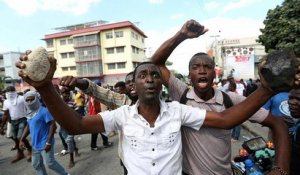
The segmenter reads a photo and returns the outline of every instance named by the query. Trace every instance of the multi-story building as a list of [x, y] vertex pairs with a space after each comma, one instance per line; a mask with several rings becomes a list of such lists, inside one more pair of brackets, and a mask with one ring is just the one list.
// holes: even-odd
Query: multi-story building
[[257, 42], [257, 37], [247, 37], [249, 38], [229, 39], [225, 39], [218, 41], [215, 47], [215, 61], [222, 70], [223, 72], [223, 78], [226, 78], [232, 72], [237, 79], [242, 78], [246, 79], [251, 78], [258, 78], [258, 64], [262, 58], [266, 55], [265, 51], [264, 46]]
[[145, 61], [146, 58], [145, 53], [145, 46], [144, 41], [147, 36], [135, 25], [129, 21], [113, 23], [108, 23], [105, 21], [97, 21], [58, 28], [58, 29], [64, 31], [45, 35], [44, 39], [46, 42], [46, 48], [49, 54], [52, 54], [57, 60], [57, 69], [54, 77], [58, 78], [66, 75], [70, 75], [78, 77], [84, 77], [92, 79], [100, 79], [103, 83], [112, 85], [118, 81], [123, 81], [126, 74], [133, 70], [139, 63]]

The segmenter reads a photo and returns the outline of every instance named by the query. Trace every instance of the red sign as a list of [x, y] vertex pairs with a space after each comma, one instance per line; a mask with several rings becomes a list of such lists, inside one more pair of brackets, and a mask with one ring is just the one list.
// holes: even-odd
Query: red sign
[[235, 56], [235, 62], [247, 62], [251, 59], [250, 58], [249, 56]]

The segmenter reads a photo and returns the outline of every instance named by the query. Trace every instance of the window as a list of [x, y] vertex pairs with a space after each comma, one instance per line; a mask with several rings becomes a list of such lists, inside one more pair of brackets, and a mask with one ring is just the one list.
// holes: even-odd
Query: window
[[106, 48], [107, 52], [107, 54], [114, 54], [114, 48]]
[[106, 35], [106, 39], [110, 39], [113, 38], [112, 32], [107, 32]]
[[142, 43], [144, 43], [144, 38], [142, 38]]
[[68, 44], [73, 44], [73, 39], [68, 39]]
[[54, 47], [53, 46], [53, 40], [52, 39], [50, 40], [46, 40], [46, 44], [48, 48]]
[[71, 65], [70, 70], [76, 70], [76, 66], [72, 66]]
[[136, 48], [136, 53], [139, 54], [139, 48]]
[[132, 52], [135, 53], [135, 48], [136, 47], [132, 46]]
[[125, 67], [125, 62], [119, 62], [121, 63], [117, 63], [117, 68], [120, 69], [124, 69]]
[[115, 37], [118, 38], [123, 37], [123, 31], [119, 31], [115, 32]]
[[139, 64], [139, 62], [132, 62], [133, 66], [133, 69], [137, 67]]
[[68, 58], [68, 53], [61, 53], [61, 57], [62, 59], [67, 58]]
[[62, 71], [68, 71], [68, 67], [62, 67]]
[[69, 52], [69, 58], [74, 58], [75, 57], [75, 53], [73, 52]]
[[133, 31], [131, 31], [131, 36], [133, 39], [135, 35]]
[[115, 63], [108, 63], [107, 66], [108, 64], [108, 68], [109, 70], [114, 69], [116, 68]]
[[135, 34], [135, 37], [138, 41], [138, 34]]
[[116, 52], [119, 53], [124, 53], [124, 47], [116, 47]]
[[62, 40], [60, 40], [60, 45], [66, 45], [66, 40], [64, 39]]

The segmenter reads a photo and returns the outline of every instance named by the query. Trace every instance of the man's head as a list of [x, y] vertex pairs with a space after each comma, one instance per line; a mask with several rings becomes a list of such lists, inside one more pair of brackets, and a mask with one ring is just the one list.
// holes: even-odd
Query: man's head
[[14, 86], [8, 86], [5, 91], [6, 91], [5, 95], [6, 99], [11, 101], [15, 101], [14, 104], [16, 101], [17, 95], [18, 95]]
[[290, 112], [292, 116], [292, 117], [296, 118], [300, 118], [300, 89], [293, 89], [290, 91], [288, 103], [289, 104]]
[[197, 53], [190, 59], [189, 66], [189, 77], [191, 81], [191, 83], [195, 89], [196, 92], [200, 93], [204, 93], [211, 89], [212, 87], [213, 81], [216, 76], [214, 68], [215, 68], [215, 64], [213, 60], [205, 53]]
[[15, 92], [16, 90], [14, 86], [9, 86], [4, 90], [7, 92]]
[[125, 82], [121, 81], [117, 82], [114, 86], [114, 91], [121, 94], [126, 94], [127, 93], [126, 89], [126, 85]]
[[60, 91], [61, 93], [62, 99], [66, 102], [68, 102], [72, 99], [70, 89], [66, 87], [62, 87]]
[[40, 108], [41, 104], [39, 100], [39, 94], [37, 92], [33, 91], [27, 91], [24, 95], [25, 103], [26, 107], [29, 111], [30, 112], [34, 112], [38, 110]]
[[158, 67], [153, 64], [154, 63], [148, 62], [143, 62], [135, 68], [133, 75], [133, 80], [135, 84], [135, 89], [139, 100], [145, 102], [143, 103], [156, 102], [159, 100], [159, 96], [162, 89], [162, 86], [161, 73]]
[[134, 85], [133, 76], [133, 72], [131, 72], [127, 74], [125, 78], [126, 92], [126, 93], [130, 98], [131, 100], [136, 101], [137, 101], [137, 96]]

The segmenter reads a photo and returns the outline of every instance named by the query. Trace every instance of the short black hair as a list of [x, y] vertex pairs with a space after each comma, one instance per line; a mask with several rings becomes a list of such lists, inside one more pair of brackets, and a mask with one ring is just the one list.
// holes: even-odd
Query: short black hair
[[[150, 62], [142, 62], [139, 64], [138, 65], [134, 70], [133, 73], [133, 82], [135, 82], [136, 70], [137, 72], [138, 67], [142, 66], [140, 65], [150, 64], [156, 66], [154, 63]], [[161, 75], [161, 73], [160, 69], [158, 69], [160, 73]]]
[[121, 81], [117, 82], [114, 86], [114, 88], [121, 87], [122, 88], [126, 88], [126, 85], [124, 81]]
[[12, 92], [16, 91], [15, 87], [13, 86], [10, 86], [6, 87], [5, 91], [8, 92]]
[[214, 67], [215, 67], [215, 63], [212, 59], [208, 54], [203, 52], [199, 52], [199, 53], [194, 54], [190, 60], [189, 63], [189, 67], [188, 67], [190, 70], [193, 61], [197, 58], [210, 58], [212, 60], [213, 66]]

